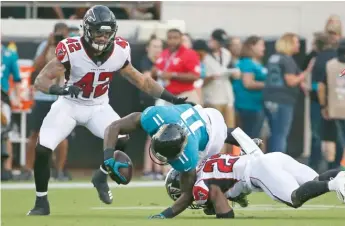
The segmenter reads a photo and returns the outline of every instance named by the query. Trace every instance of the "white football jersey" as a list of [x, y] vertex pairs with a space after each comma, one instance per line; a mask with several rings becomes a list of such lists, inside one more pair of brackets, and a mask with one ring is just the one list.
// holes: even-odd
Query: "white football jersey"
[[[231, 189], [236, 187], [236, 190], [241, 187], [242, 187], [242, 180], [244, 180], [246, 166], [248, 161], [251, 157], [246, 155], [242, 156], [233, 156], [229, 154], [216, 154], [202, 161], [197, 168], [197, 180], [193, 188], [193, 193], [194, 199], [199, 205], [205, 204], [208, 198], [209, 186], [211, 184], [216, 184], [225, 192]], [[237, 184], [241, 185], [238, 187]]]
[[70, 62], [70, 71], [69, 76], [66, 77], [66, 85], [76, 85], [82, 88], [82, 91], [77, 98], [72, 98], [68, 95], [63, 97], [86, 105], [95, 105], [109, 102], [108, 93], [109, 85], [115, 72], [121, 69], [126, 63], [131, 61], [130, 52], [130, 44], [121, 38], [115, 38], [113, 51], [106, 61], [102, 65], [102, 62], [94, 62], [88, 55], [81, 41], [81, 37], [72, 37], [63, 40], [56, 46], [56, 57], [62, 63]]

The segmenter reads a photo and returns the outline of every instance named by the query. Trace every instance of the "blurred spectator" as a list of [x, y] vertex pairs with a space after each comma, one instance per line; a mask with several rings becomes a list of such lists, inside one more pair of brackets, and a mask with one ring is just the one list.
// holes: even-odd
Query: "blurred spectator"
[[71, 25], [73, 26], [69, 26], [68, 31], [68, 37], [73, 37], [82, 35], [80, 33], [80, 31], [79, 27], [75, 26]]
[[[140, 70], [144, 76], [153, 76], [151, 71], [156, 61], [160, 55], [163, 49], [163, 43], [160, 39], [153, 35], [146, 45], [146, 55], [141, 59], [140, 66]], [[162, 166], [156, 164], [151, 160], [149, 151], [150, 147], [151, 141], [150, 137], [148, 135], [145, 147], [144, 161], [143, 172], [143, 179], [155, 179], [159, 180], [163, 178]], [[147, 94], [143, 92], [139, 91], [140, 93], [140, 97], [142, 104], [142, 109], [144, 109], [155, 104], [155, 99]]]
[[37, 12], [37, 18], [44, 19], [65, 19], [65, 17], [62, 8], [59, 6], [55, 6], [53, 7], [38, 7]]
[[41, 42], [37, 49], [36, 56], [34, 63], [34, 68], [39, 72], [55, 55], [55, 48], [58, 43], [59, 42], [65, 38], [68, 37], [69, 28], [68, 27], [65, 23], [56, 23], [54, 27], [54, 32], [49, 35], [48, 40]]
[[184, 33], [182, 37], [182, 45], [187, 48], [190, 49], [192, 48], [192, 40], [191, 36], [187, 33]]
[[19, 106], [20, 104], [20, 97], [19, 99], [20, 91], [21, 79], [20, 75], [20, 71], [18, 63], [18, 56], [16, 52], [11, 50], [7, 48], [1, 44], [1, 63], [2, 67], [1, 76], [1, 88], [2, 94], [8, 95], [9, 87], [10, 89], [9, 80], [11, 75], [12, 75], [14, 83], [15, 83], [15, 92], [14, 99], [12, 99], [12, 105]]
[[209, 49], [206, 42], [202, 40], [197, 40], [194, 44], [194, 48], [198, 53], [201, 58], [202, 67], [205, 73], [205, 77], [202, 89], [203, 100], [204, 102], [204, 106], [214, 108], [221, 112], [226, 122], [229, 124], [232, 122], [232, 118], [228, 118], [233, 116], [231, 111], [232, 109], [228, 106], [233, 106], [234, 101], [233, 96], [233, 91], [231, 86], [228, 80], [231, 75], [230, 70], [223, 66], [209, 53]]
[[[87, 7], [79, 7], [74, 9], [68, 8], [64, 8], [63, 11], [68, 13], [64, 13], [67, 14], [66, 18], [77, 20], [79, 19], [83, 19], [83, 18], [85, 14], [88, 9]], [[72, 15], [69, 14], [73, 13], [72, 14]], [[72, 13], [71, 11], [72, 9]]]
[[240, 83], [234, 88], [235, 96], [235, 108], [239, 116], [241, 127], [250, 137], [260, 137], [260, 133], [264, 120], [263, 99], [262, 94], [267, 74], [267, 69], [262, 66], [261, 61], [265, 53], [265, 44], [263, 39], [257, 36], [251, 36], [244, 41], [240, 57], [237, 65], [241, 71], [242, 75], [242, 80], [234, 81]]
[[227, 67], [234, 68], [238, 61], [240, 57], [242, 46], [242, 42], [240, 38], [238, 37], [233, 37], [229, 39], [229, 41], [228, 48], [231, 54], [231, 61], [229, 66]]
[[330, 16], [326, 23], [325, 28], [325, 32], [329, 34], [330, 35], [333, 46], [335, 48], [337, 47], [340, 40], [342, 36], [342, 24], [339, 16], [335, 15], [331, 15], [333, 16]]
[[[200, 71], [200, 78], [198, 80], [194, 82], [194, 86], [200, 100], [200, 104], [204, 103], [203, 102], [202, 93], [201, 88], [203, 84], [203, 80], [202, 71]], [[187, 33], [184, 33], [182, 37], [182, 45], [188, 49], [191, 49], [193, 46], [192, 40], [191, 36]]]
[[[232, 57], [231, 58], [230, 65], [229, 63], [228, 68], [236, 68], [238, 61], [240, 57], [242, 46], [242, 42], [240, 38], [238, 37], [231, 37], [229, 40], [228, 46], [228, 50], [230, 51]], [[236, 91], [235, 91], [238, 85], [240, 84], [241, 75], [239, 72], [238, 76], [232, 75], [230, 80], [234, 91], [235, 96], [236, 95]], [[239, 116], [235, 110], [235, 124], [237, 127], [241, 127], [240, 123], [240, 119]]]
[[[32, 172], [34, 164], [35, 156], [35, 148], [39, 133], [40, 128], [42, 124], [43, 120], [49, 111], [52, 105], [57, 98], [57, 96], [45, 94], [39, 91], [35, 91], [34, 97], [35, 103], [31, 114], [29, 120], [30, 124], [30, 133], [29, 140], [27, 148], [27, 156], [25, 169], [22, 172], [21, 178], [24, 180], [28, 180], [32, 178]], [[63, 23], [57, 23], [54, 28], [54, 32], [50, 34], [48, 40], [42, 42], [38, 47], [36, 53], [34, 64], [35, 71], [32, 75], [32, 80], [34, 80], [42, 68], [51, 60], [55, 57], [55, 49], [58, 42], [69, 36], [68, 35], [69, 30], [67, 25]], [[54, 152], [58, 160], [56, 164], [56, 175], [52, 175], [59, 180], [67, 180], [66, 173], [63, 172], [67, 156], [68, 146], [67, 138], [59, 144], [57, 148], [57, 152]], [[64, 84], [63, 76], [55, 81], [58, 84]]]
[[[12, 75], [15, 86], [15, 94], [11, 104], [17, 106], [21, 106], [20, 97], [20, 88], [21, 82], [20, 71], [18, 63], [18, 56], [16, 52], [10, 50], [1, 44], [1, 92], [2, 102], [10, 106], [9, 96], [8, 98], [9, 84], [10, 76]], [[3, 147], [6, 147], [6, 151], [8, 155], [8, 157], [4, 162], [3, 166], [3, 170], [8, 179], [12, 179], [12, 162], [13, 158], [12, 151], [12, 144], [8, 137], [2, 137], [1, 141]], [[7, 121], [10, 122], [10, 114], [7, 115]], [[10, 107], [9, 110], [10, 112]]]
[[270, 56], [267, 66], [268, 72], [267, 77], [263, 91], [264, 106], [270, 129], [270, 136], [268, 144], [268, 148], [270, 152], [286, 152], [287, 139], [289, 134], [292, 121], [293, 118], [294, 106], [299, 93], [299, 87], [304, 81], [306, 74], [310, 72], [313, 64], [309, 64], [308, 68], [302, 73], [292, 57], [295, 54], [299, 52], [300, 46], [299, 40], [297, 35], [292, 33], [287, 33], [279, 38], [275, 44], [276, 54]]
[[6, 94], [2, 94], [1, 97], [1, 179], [2, 181], [6, 181], [12, 179], [12, 169], [13, 168], [9, 167], [9, 163], [4, 164], [8, 159], [10, 156], [12, 159], [12, 147], [8, 148], [9, 144], [10, 145], [8, 134], [11, 129], [11, 110], [9, 98]]
[[198, 56], [196, 52], [192, 49], [188, 49], [182, 45], [182, 34], [180, 30], [176, 29], [170, 29], [167, 33], [167, 44], [168, 48], [164, 50], [156, 62], [156, 66], [153, 70], [153, 74], [161, 81], [168, 91], [175, 95], [182, 97], [188, 97], [188, 100], [195, 103], [200, 104], [201, 101], [196, 91], [195, 90], [194, 83], [200, 76], [200, 61]]
[[208, 45], [214, 58], [223, 66], [227, 67], [230, 64], [231, 60], [231, 53], [224, 47], [226, 46], [228, 41], [229, 41], [228, 35], [226, 33], [223, 29], [217, 29], [212, 32]]
[[302, 67], [301, 69], [304, 70], [307, 68], [311, 60], [316, 56], [318, 51], [316, 45], [316, 39], [317, 37], [316, 36], [320, 33], [314, 33], [313, 36], [314, 36], [312, 42], [312, 47], [311, 52], [308, 53], [303, 62]]
[[[313, 67], [311, 75], [311, 79], [310, 106], [311, 132], [312, 132], [311, 153], [309, 160], [309, 166], [318, 171], [320, 163], [322, 159], [321, 144], [321, 136], [322, 124], [321, 107], [318, 98], [318, 85], [320, 82], [325, 80], [326, 74], [326, 65], [329, 60], [336, 57], [337, 55], [336, 51], [333, 47], [331, 36], [327, 33], [315, 33], [315, 46], [318, 53], [315, 59], [314, 67]], [[331, 131], [327, 130], [328, 135]]]
[[[226, 78], [227, 79], [215, 79], [217, 75], [222, 74], [230, 64], [231, 60], [231, 53], [225, 48], [224, 48], [227, 44], [228, 40], [228, 36], [223, 29], [217, 29], [212, 32], [208, 45], [211, 51], [211, 56], [218, 62], [219, 66], [218, 71], [213, 71], [211, 72], [213, 76], [209, 76], [207, 80], [213, 81], [209, 85], [205, 85], [205, 88], [210, 87], [207, 89], [212, 90], [217, 89], [215, 84], [222, 83], [226, 83], [226, 90], [223, 91], [225, 95], [222, 98], [223, 100], [212, 100], [210, 98], [204, 102], [208, 102], [208, 106], [212, 106], [218, 109], [223, 115], [226, 121], [227, 127], [234, 127], [235, 122], [234, 121], [234, 110], [233, 108], [234, 98], [231, 84], [229, 83], [230, 79], [228, 79], [232, 76], [237, 76], [241, 73], [237, 70], [228, 71], [230, 76]], [[228, 101], [227, 104], [224, 103], [224, 99]], [[218, 103], [222, 102], [222, 104]], [[220, 89], [217, 90], [221, 91]]]
[[[154, 2], [145, 2], [148, 3], [152, 3], [144, 6], [140, 4], [140, 1], [137, 5], [133, 5], [127, 6], [123, 8], [127, 13], [129, 17], [129, 19], [142, 20], [152, 20], [150, 19], [159, 20], [160, 18], [161, 2], [158, 1]], [[115, 15], [117, 15], [116, 13], [115, 11]]]
[[[329, 60], [326, 65], [326, 74], [323, 78], [323, 80], [318, 83], [319, 88], [318, 93], [319, 102], [321, 106], [322, 110], [322, 117], [325, 119], [322, 131], [330, 138], [336, 143], [336, 153], [332, 150], [326, 150], [325, 156], [328, 163], [328, 168], [335, 168], [340, 165], [343, 170], [345, 169], [345, 116], [345, 110], [343, 106], [344, 98], [343, 94], [345, 89], [345, 85], [344, 78], [338, 74], [345, 69], [345, 38], [340, 43], [339, 47], [337, 50], [337, 54], [336, 58]], [[332, 116], [333, 120], [330, 120], [330, 110], [334, 116]], [[334, 103], [330, 104], [330, 99]]]

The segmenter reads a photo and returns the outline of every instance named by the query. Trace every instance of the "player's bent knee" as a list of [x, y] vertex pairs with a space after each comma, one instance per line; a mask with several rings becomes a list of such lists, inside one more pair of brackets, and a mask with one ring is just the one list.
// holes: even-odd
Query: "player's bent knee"
[[60, 141], [55, 140], [54, 138], [50, 138], [44, 135], [43, 137], [41, 134], [40, 134], [38, 138], [37, 145], [37, 146], [39, 145], [43, 147], [45, 147], [51, 150], [55, 150], [55, 149], [60, 142]]
[[46, 153], [50, 154], [52, 151], [53, 150], [49, 148], [44, 146], [39, 143], [38, 143], [35, 150], [36, 150], [36, 153], [41, 153], [45, 154]]

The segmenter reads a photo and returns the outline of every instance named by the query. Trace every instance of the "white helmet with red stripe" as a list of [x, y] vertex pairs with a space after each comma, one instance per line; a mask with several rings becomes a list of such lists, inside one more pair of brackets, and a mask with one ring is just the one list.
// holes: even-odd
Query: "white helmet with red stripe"
[[209, 197], [209, 189], [205, 183], [204, 184], [204, 180], [200, 180], [196, 182], [193, 188], [193, 193], [194, 201], [195, 201], [197, 205], [205, 205]]

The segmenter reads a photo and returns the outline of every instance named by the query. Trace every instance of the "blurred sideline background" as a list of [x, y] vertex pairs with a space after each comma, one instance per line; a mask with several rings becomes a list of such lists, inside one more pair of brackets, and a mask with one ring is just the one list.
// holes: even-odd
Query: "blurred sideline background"
[[[65, 23], [69, 28], [69, 36], [78, 34], [83, 14], [89, 7], [96, 4], [104, 4], [111, 8], [118, 19], [118, 36], [125, 38], [131, 45], [133, 65], [140, 70], [142, 58], [148, 54], [147, 42], [155, 35], [155, 39], [165, 42], [167, 30], [177, 28], [193, 42], [198, 39], [205, 40], [208, 44], [210, 39], [218, 40], [214, 33], [215, 29], [222, 29], [227, 35], [227, 43], [223, 47], [228, 50], [232, 59], [230, 68], [239, 68], [234, 60], [237, 56], [231, 47], [237, 39], [242, 43], [251, 35], [260, 36], [265, 42], [265, 53], [261, 60], [262, 67], [266, 67], [269, 57], [275, 53], [275, 42], [288, 32], [297, 34], [300, 42], [300, 49], [293, 57], [298, 66], [304, 71], [309, 52], [318, 52], [313, 48], [314, 32], [320, 32], [336, 36], [338, 41], [342, 38], [345, 2], [180, 2], [174, 1], [158, 2], [66, 2], [37, 2], [15, 2], [1, 1], [1, 43], [11, 51], [16, 52], [20, 69], [20, 95], [21, 107], [12, 103], [12, 118], [7, 140], [2, 132], [2, 147], [10, 156], [10, 161], [4, 158], [3, 171], [8, 173], [1, 178], [5, 180], [24, 180], [32, 178], [28, 161], [28, 142], [32, 133], [31, 122], [35, 120], [31, 114], [35, 101], [35, 92], [32, 87], [32, 73], [37, 72], [34, 62], [37, 57], [37, 49], [41, 43], [48, 39], [56, 23]], [[94, 136], [84, 128], [77, 127], [68, 138], [68, 151], [66, 164], [63, 163], [65, 176], [56, 178], [61, 180], [88, 176], [102, 158], [102, 141]], [[288, 138], [287, 153], [308, 164], [312, 146], [310, 95], [300, 91], [293, 110], [293, 119]], [[111, 105], [121, 117], [135, 111], [141, 111], [153, 103], [115, 72], [109, 93]], [[149, 179], [163, 179], [156, 175], [165, 174], [160, 170], [149, 169], [149, 161], [144, 162], [146, 135], [140, 130], [131, 135], [131, 140], [126, 151], [132, 159], [136, 169], [136, 175]], [[345, 135], [338, 132], [331, 145], [324, 142], [318, 154], [320, 160], [315, 168], [321, 171], [334, 162], [333, 166], [340, 166], [343, 147], [341, 142], [336, 145], [338, 140]], [[270, 135], [266, 119], [260, 136], [265, 138]], [[11, 100], [15, 98], [15, 83], [11, 81], [10, 93]], [[312, 72], [304, 79], [311, 92]], [[241, 126], [237, 120], [233, 125]], [[234, 83], [229, 79], [229, 86]], [[337, 44], [331, 47], [337, 49]], [[337, 159], [336, 152], [340, 153]], [[236, 106], [234, 111], [237, 116]], [[233, 107], [233, 103], [228, 104]]]

